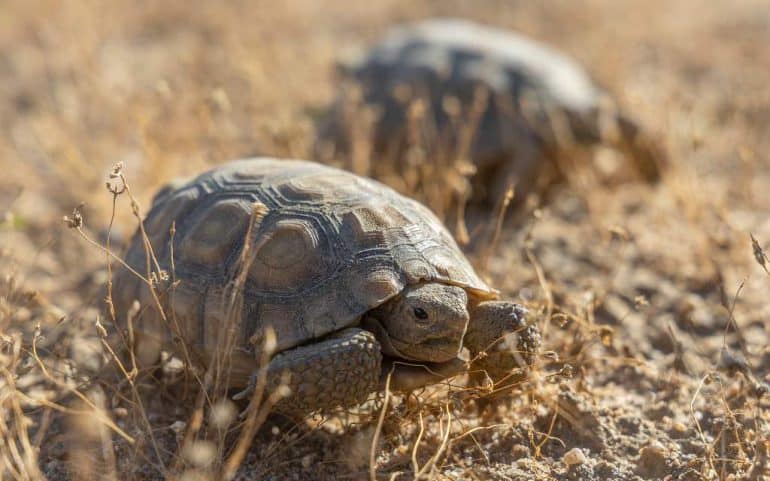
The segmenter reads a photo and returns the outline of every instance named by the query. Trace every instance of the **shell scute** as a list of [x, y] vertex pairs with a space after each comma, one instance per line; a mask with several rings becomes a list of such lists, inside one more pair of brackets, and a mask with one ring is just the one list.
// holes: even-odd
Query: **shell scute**
[[248, 225], [251, 211], [249, 204], [245, 201], [240, 199], [226, 199], [209, 206], [202, 206], [201, 212], [193, 217], [195, 221], [193, 225], [188, 226], [187, 234], [180, 243], [179, 257], [182, 262], [196, 263], [213, 267], [223, 264], [231, 255], [234, 250], [239, 249]]
[[248, 279], [251, 286], [256, 290], [264, 293], [291, 294], [312, 283], [324, 275], [333, 263], [328, 255], [329, 247], [323, 232], [318, 230], [311, 219], [288, 218], [278, 220], [274, 226], [259, 232], [254, 241], [255, 252], [250, 262]]
[[[191, 187], [172, 193], [168, 193], [155, 203], [144, 221], [144, 228], [151, 246], [156, 255], [163, 256], [168, 247], [171, 226], [183, 219], [188, 212], [195, 207], [200, 193], [196, 187]], [[139, 266], [138, 272], [145, 274], [145, 262], [147, 254], [139, 232], [136, 232], [126, 256], [126, 262], [133, 266]]]

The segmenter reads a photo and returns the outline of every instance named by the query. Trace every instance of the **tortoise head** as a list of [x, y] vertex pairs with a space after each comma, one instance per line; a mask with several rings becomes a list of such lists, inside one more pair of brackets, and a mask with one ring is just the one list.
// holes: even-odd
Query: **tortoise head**
[[462, 347], [462, 342], [469, 320], [467, 291], [459, 287], [436, 283], [425, 283], [407, 287], [397, 296], [369, 312], [363, 321], [364, 327], [374, 332], [385, 354], [409, 360], [432, 362], [444, 362], [456, 358]]

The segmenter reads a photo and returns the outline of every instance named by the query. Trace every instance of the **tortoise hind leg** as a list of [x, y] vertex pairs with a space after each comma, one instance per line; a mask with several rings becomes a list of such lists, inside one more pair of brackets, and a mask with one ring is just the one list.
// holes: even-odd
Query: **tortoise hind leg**
[[[319, 342], [294, 348], [277, 354], [271, 361], [267, 370], [266, 396], [278, 389], [283, 385], [289, 388], [290, 394], [276, 405], [275, 410], [290, 415], [304, 415], [314, 411], [340, 406], [349, 406], [357, 404], [365, 400], [367, 396], [378, 388], [381, 371], [381, 359], [380, 346], [371, 332], [355, 328], [348, 328]], [[256, 384], [256, 373], [253, 377], [248, 388], [235, 396], [242, 399], [250, 395]]]

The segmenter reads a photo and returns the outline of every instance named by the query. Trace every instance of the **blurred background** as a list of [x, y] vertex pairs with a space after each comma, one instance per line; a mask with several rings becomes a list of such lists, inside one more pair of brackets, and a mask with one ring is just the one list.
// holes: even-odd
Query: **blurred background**
[[[726, 5], [707, 1], [651, 2], [586, 0], [578, 2], [551, 0], [543, 2], [493, 1], [436, 1], [319, 2], [296, 0], [284, 2], [123, 2], [75, 1], [63, 8], [56, 2], [7, 0], [0, 9], [2, 163], [13, 167], [3, 178], [10, 191], [34, 174], [38, 186], [56, 185], [48, 200], [93, 201], [82, 193], [98, 195], [106, 168], [121, 160], [143, 199], [163, 179], [229, 159], [258, 153], [299, 156], [307, 155], [315, 118], [333, 98], [333, 62], [352, 47], [364, 48], [378, 39], [391, 24], [433, 16], [457, 16], [516, 30], [556, 47], [577, 59], [598, 82], [616, 95], [623, 106], [652, 127], [670, 134], [676, 159], [695, 158], [708, 170], [745, 165], [743, 160], [763, 152], [768, 103], [766, 80], [768, 3], [760, 0], [742, 0]], [[35, 186], [27, 186], [17, 205], [26, 205]], [[675, 145], [685, 138], [691, 145]], [[92, 209], [103, 202], [88, 202]]]

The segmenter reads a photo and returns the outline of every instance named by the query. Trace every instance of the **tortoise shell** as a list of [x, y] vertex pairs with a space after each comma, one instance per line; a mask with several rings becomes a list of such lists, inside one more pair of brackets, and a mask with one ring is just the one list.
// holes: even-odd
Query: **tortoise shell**
[[[149, 266], [169, 273], [173, 286], [166, 301], [175, 320], [179, 321], [189, 339], [199, 346], [212, 348], [226, 315], [235, 316], [238, 347], [243, 348], [268, 325], [275, 330], [278, 351], [311, 341], [348, 326], [355, 325], [364, 313], [399, 294], [406, 285], [434, 281], [460, 286], [476, 297], [493, 298], [497, 293], [479, 278], [445, 227], [426, 207], [377, 182], [338, 169], [307, 161], [255, 158], [226, 164], [158, 194], [143, 225], [158, 262], [148, 257], [141, 233], [136, 233], [126, 255], [126, 264], [145, 276]], [[138, 317], [140, 325], [159, 325], [157, 310], [148, 307], [155, 303], [147, 283], [124, 268], [116, 274], [114, 293], [117, 310], [125, 313], [136, 298], [143, 308]], [[226, 291], [239, 272], [246, 272], [242, 300], [236, 313], [227, 313]], [[256, 202], [264, 205], [268, 211], [247, 236]], [[248, 239], [247, 260], [242, 260]]]

